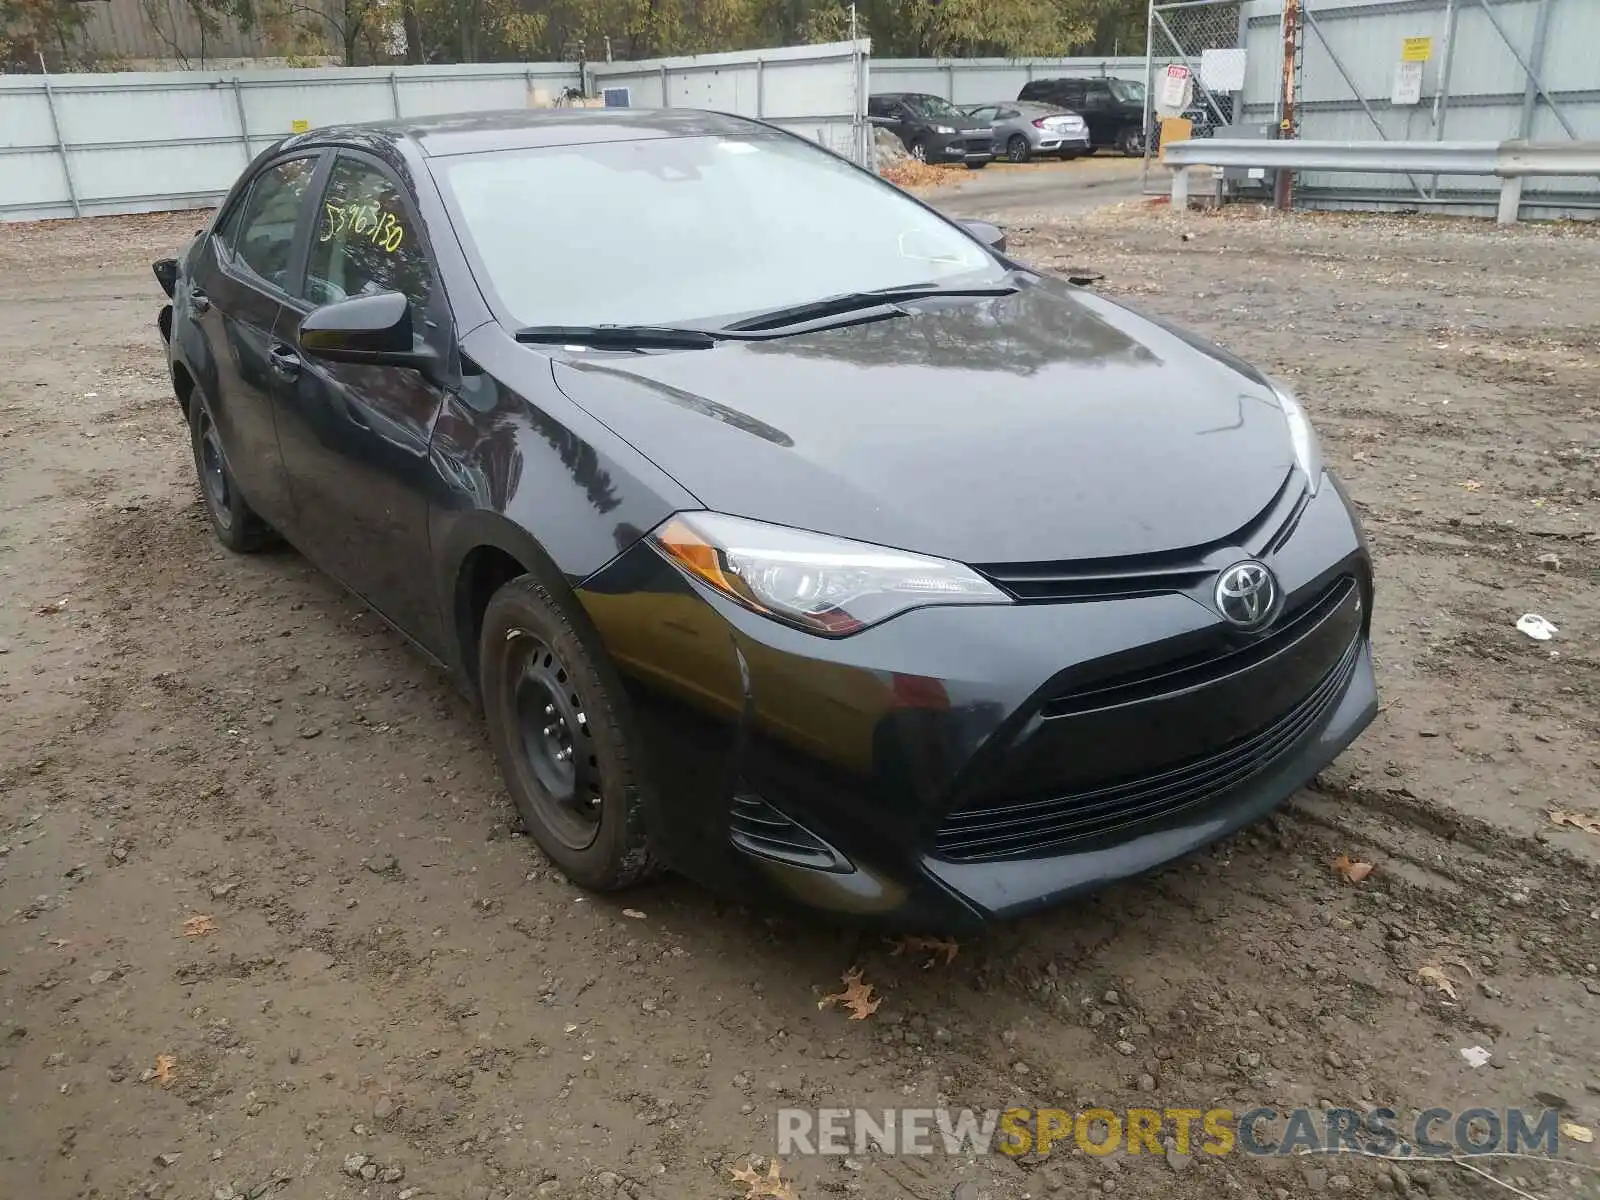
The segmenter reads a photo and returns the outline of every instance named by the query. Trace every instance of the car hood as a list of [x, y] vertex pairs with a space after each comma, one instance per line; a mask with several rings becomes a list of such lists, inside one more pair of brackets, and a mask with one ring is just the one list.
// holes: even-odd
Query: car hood
[[711, 510], [982, 564], [1142, 555], [1210, 544], [1243, 529], [1275, 499], [1295, 465], [1286, 420], [1265, 378], [1225, 352], [1087, 292], [1047, 279], [1007, 297], [941, 300], [901, 317], [759, 342], [725, 342], [710, 350], [644, 354], [562, 354], [554, 362], [555, 381], [567, 395], [666, 471]]

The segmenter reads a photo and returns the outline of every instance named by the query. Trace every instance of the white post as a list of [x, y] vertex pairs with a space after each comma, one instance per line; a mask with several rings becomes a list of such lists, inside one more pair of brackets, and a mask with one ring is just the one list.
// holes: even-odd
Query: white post
[[1173, 170], [1171, 193], [1171, 208], [1180, 212], [1187, 211], [1189, 203], [1189, 188], [1188, 169], [1183, 166], [1176, 166]]
[[1519, 216], [1523, 186], [1523, 176], [1513, 176], [1503, 180], [1500, 194], [1497, 220], [1500, 225], [1509, 225], [1517, 223]]

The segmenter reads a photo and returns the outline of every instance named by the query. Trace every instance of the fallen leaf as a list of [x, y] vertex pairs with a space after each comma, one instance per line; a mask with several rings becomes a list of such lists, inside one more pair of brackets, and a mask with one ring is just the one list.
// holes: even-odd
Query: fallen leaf
[[646, 918], [646, 914], [639, 910], [630, 908], [626, 908], [622, 910], [624, 916], [632, 919], [641, 920]]
[[1600, 816], [1568, 810], [1556, 809], [1548, 813], [1550, 821], [1557, 826], [1571, 826], [1590, 833], [1600, 834]]
[[834, 1004], [841, 1004], [850, 1010], [850, 1020], [863, 1020], [877, 1011], [881, 1003], [881, 998], [873, 996], [873, 985], [863, 982], [861, 968], [851, 968], [841, 978], [845, 985], [844, 991], [824, 996], [818, 1003], [818, 1008], [822, 1009]]
[[169, 1054], [161, 1054], [156, 1057], [153, 1078], [164, 1087], [169, 1086], [172, 1080], [176, 1063], [175, 1057]]
[[1370, 875], [1374, 868], [1374, 864], [1352, 861], [1347, 855], [1339, 854], [1332, 862], [1333, 869], [1346, 883], [1357, 884], [1363, 881]]
[[1457, 1000], [1458, 996], [1453, 982], [1440, 966], [1429, 965], [1421, 968], [1417, 971], [1417, 978], [1419, 982], [1430, 986], [1446, 996], [1453, 1001]]
[[950, 964], [957, 955], [959, 948], [957, 941], [951, 937], [943, 939], [921, 936], [907, 936], [894, 941], [890, 956], [897, 956], [906, 951], [920, 951], [929, 953], [930, 957], [924, 964], [924, 969], [930, 968], [942, 957], [946, 965]]
[[183, 935], [190, 938], [199, 937], [214, 932], [216, 928], [214, 918], [209, 915], [197, 915], [186, 919], [183, 924]]
[[64, 610], [68, 602], [69, 597], [64, 597], [58, 601], [41, 604], [34, 609], [34, 614], [42, 616], [53, 615]]
[[1479, 490], [1482, 486], [1481, 482], [1474, 480], [1468, 480], [1461, 484], [1464, 490], [1473, 491]]
[[744, 1200], [756, 1200], [763, 1197], [769, 1197], [773, 1200], [799, 1200], [791, 1182], [782, 1179], [778, 1159], [772, 1159], [765, 1177], [749, 1166], [730, 1168], [730, 1173], [734, 1180], [747, 1188]]
[[1562, 1122], [1559, 1127], [1561, 1136], [1585, 1144], [1593, 1144], [1595, 1136], [1591, 1129], [1571, 1122]]

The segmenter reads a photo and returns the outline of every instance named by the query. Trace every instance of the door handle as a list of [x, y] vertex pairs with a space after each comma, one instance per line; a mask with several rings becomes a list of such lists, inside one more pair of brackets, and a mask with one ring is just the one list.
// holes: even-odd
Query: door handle
[[188, 303], [190, 311], [195, 315], [201, 315], [209, 311], [211, 306], [209, 298], [204, 291], [196, 287], [191, 286], [188, 295]]
[[297, 376], [301, 367], [301, 361], [299, 357], [292, 349], [285, 345], [273, 346], [269, 356], [272, 370], [280, 376], [286, 379], [291, 379]]

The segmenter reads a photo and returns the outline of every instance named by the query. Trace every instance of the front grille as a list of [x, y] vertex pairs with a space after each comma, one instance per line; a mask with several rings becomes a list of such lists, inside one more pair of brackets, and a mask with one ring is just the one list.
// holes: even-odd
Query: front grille
[[1309, 695], [1267, 727], [1220, 750], [1162, 772], [1049, 799], [964, 810], [950, 815], [934, 835], [934, 854], [957, 862], [1040, 856], [1111, 835], [1130, 833], [1202, 804], [1238, 786], [1269, 767], [1317, 724], [1341, 695], [1354, 670], [1361, 646], [1358, 637]]
[[1308, 505], [1309, 493], [1297, 485], [1299, 476], [1292, 476], [1264, 511], [1244, 528], [1217, 542], [1189, 549], [1146, 555], [1074, 560], [977, 565], [976, 569], [1019, 600], [1052, 602], [1121, 599], [1186, 591], [1205, 582], [1227, 563], [1214, 560], [1224, 550], [1232, 557], [1265, 557], [1285, 545]]
[[730, 812], [730, 839], [735, 845], [751, 854], [816, 870], [840, 871], [849, 869], [849, 863], [829, 845], [758, 796], [742, 792], [734, 797]]
[[1309, 601], [1287, 610], [1265, 634], [1245, 640], [1220, 631], [1207, 647], [1157, 666], [1101, 678], [1068, 689], [1046, 701], [1042, 714], [1047, 717], [1060, 717], [1139, 701], [1199, 687], [1262, 663], [1299, 640], [1348, 603], [1357, 585], [1352, 576], [1342, 576]]

